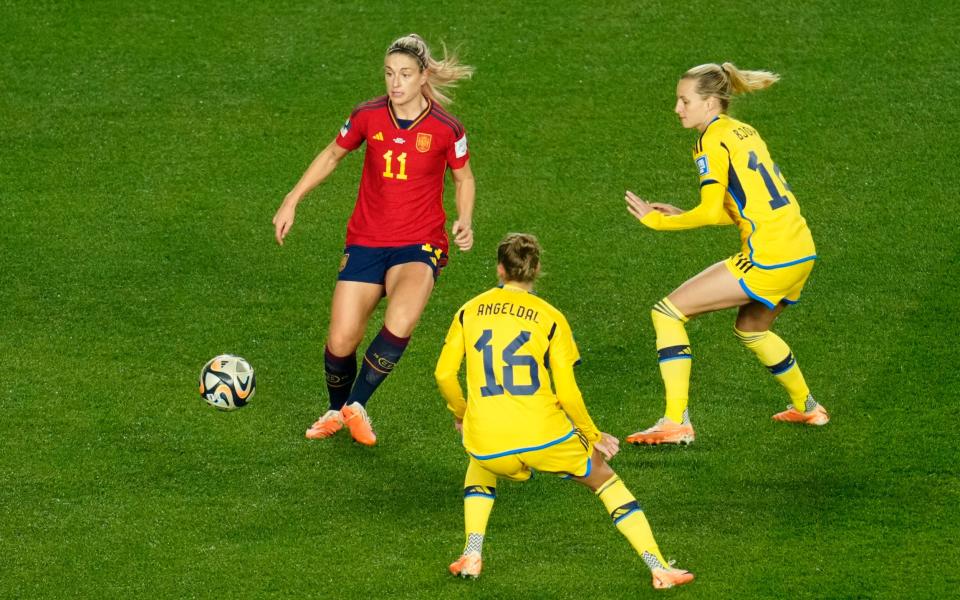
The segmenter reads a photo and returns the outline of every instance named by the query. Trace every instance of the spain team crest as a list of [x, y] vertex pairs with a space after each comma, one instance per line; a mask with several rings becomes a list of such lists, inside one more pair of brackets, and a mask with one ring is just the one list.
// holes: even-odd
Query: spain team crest
[[342, 258], [340, 263], [339, 270], [341, 272], [343, 271], [347, 264], [349, 259], [349, 253], [345, 253]]
[[430, 150], [431, 146], [432, 138], [432, 134], [422, 133], [418, 133], [416, 140], [416, 148], [419, 152], [424, 153]]

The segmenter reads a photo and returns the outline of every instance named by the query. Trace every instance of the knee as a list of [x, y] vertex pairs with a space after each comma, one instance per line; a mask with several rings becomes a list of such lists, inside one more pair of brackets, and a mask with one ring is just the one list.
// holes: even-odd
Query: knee
[[754, 308], [755, 304], [741, 308], [735, 320], [735, 329], [748, 335], [754, 335], [767, 332], [774, 324], [776, 313], [768, 310], [761, 305], [757, 308]]
[[591, 490], [595, 492], [616, 474], [599, 452], [595, 450], [594, 454], [591, 458], [591, 471], [588, 477], [584, 481]]
[[601, 481], [601, 483], [605, 482], [615, 475], [613, 470], [605, 460], [601, 458], [600, 462], [595, 467], [596, 474]]
[[354, 353], [362, 340], [363, 332], [362, 330], [358, 332], [338, 327], [331, 327], [326, 344], [327, 349], [335, 356], [348, 356]]
[[398, 337], [410, 337], [419, 321], [420, 315], [420, 311], [397, 310], [385, 316], [384, 325], [392, 334]]

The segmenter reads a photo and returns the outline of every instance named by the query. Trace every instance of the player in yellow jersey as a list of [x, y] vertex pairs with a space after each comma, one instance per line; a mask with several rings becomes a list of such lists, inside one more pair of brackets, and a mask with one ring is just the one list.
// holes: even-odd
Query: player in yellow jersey
[[817, 258], [812, 237], [792, 191], [756, 129], [727, 115], [731, 96], [770, 87], [780, 76], [766, 71], [742, 71], [730, 63], [698, 65], [685, 73], [678, 83], [675, 110], [685, 128], [696, 129], [700, 134], [692, 154], [699, 174], [700, 204], [688, 212], [664, 203], [648, 203], [629, 190], [626, 194], [627, 210], [649, 228], [657, 230], [680, 230], [712, 225], [734, 224], [739, 228], [741, 252], [702, 271], [655, 305], [651, 313], [657, 337], [656, 343], [666, 395], [666, 414], [651, 428], [629, 435], [626, 441], [637, 444], [690, 443], [695, 439], [687, 408], [692, 354], [684, 323], [698, 314], [738, 307], [734, 333], [761, 361], [790, 394], [791, 406], [772, 417], [776, 420], [822, 426], [830, 420], [826, 410], [814, 400], [788, 345], [769, 329], [785, 307], [796, 302]]
[[[603, 501], [615, 524], [650, 568], [655, 588], [667, 588], [693, 581], [692, 573], [671, 567], [660, 552], [641, 507], [607, 463], [619, 450], [619, 440], [598, 430], [590, 418], [575, 380], [573, 369], [580, 357], [567, 320], [558, 310], [531, 292], [540, 269], [540, 248], [535, 236], [511, 233], [499, 245], [497, 272], [502, 284], [470, 300], [457, 311], [436, 368], [437, 382], [463, 438], [464, 447], [470, 457], [464, 485], [464, 501], [466, 542], [462, 555], [449, 567], [454, 576], [479, 577], [482, 565], [481, 553], [487, 522], [494, 503], [497, 477], [526, 482], [536, 471], [561, 475], [589, 487]], [[463, 393], [457, 376], [466, 357], [467, 398]]]

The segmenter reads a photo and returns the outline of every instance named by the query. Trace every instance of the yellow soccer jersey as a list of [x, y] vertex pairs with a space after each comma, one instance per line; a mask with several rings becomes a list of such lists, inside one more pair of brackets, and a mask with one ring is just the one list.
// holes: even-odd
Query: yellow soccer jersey
[[[600, 434], [587, 412], [573, 375], [573, 367], [579, 360], [579, 353], [566, 319], [559, 311], [538, 296], [518, 288], [504, 286], [487, 291], [466, 303], [457, 313], [449, 330], [436, 370], [437, 381], [450, 410], [463, 421], [463, 443], [468, 452], [480, 460], [548, 447], [574, 436], [574, 428], [579, 428], [589, 442], [599, 441]], [[458, 379], [458, 372], [465, 356], [467, 395], [465, 400]]]
[[721, 114], [709, 124], [693, 149], [693, 157], [700, 177], [701, 203], [695, 208], [680, 215], [670, 216], [654, 211], [643, 218], [642, 222], [653, 229], [664, 230], [688, 229], [701, 226], [735, 223], [738, 227], [741, 240], [741, 251], [756, 267], [769, 269], [783, 267], [815, 259], [815, 249], [812, 237], [794, 196], [779, 168], [772, 160], [762, 139], [753, 127]]

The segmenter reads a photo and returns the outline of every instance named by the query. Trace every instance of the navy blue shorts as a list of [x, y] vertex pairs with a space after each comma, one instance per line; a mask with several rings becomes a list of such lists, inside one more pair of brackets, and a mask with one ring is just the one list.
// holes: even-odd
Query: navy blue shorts
[[393, 266], [414, 262], [421, 262], [430, 266], [436, 279], [447, 262], [447, 255], [439, 248], [434, 247], [430, 244], [413, 244], [399, 247], [374, 247], [351, 245], [346, 247], [340, 265], [338, 281], [356, 281], [384, 285], [386, 272]]

